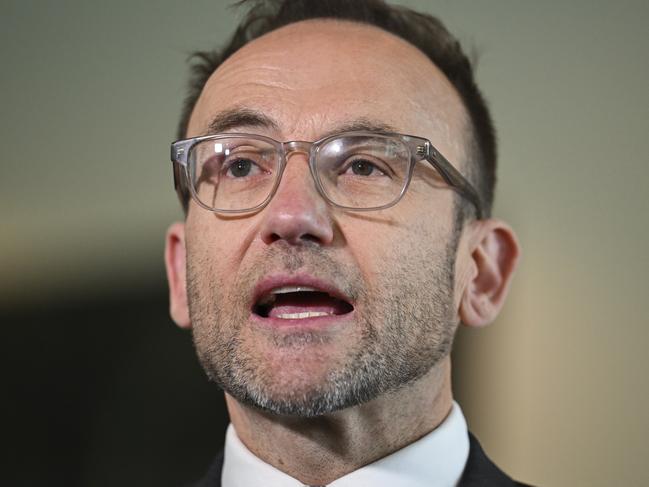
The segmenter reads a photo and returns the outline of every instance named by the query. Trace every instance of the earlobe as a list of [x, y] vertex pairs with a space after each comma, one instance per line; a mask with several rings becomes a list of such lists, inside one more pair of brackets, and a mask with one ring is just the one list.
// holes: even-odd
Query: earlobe
[[187, 297], [186, 270], [186, 259], [185, 228], [184, 223], [176, 222], [169, 227], [166, 234], [165, 257], [165, 263], [167, 276], [169, 287], [170, 311], [171, 317], [178, 326], [185, 329], [191, 328]]
[[514, 231], [502, 221], [492, 219], [479, 222], [475, 244], [471, 252], [473, 271], [470, 279], [467, 283], [460, 302], [460, 318], [463, 323], [469, 326], [484, 326], [492, 322], [501, 310], [508, 292], [510, 283], [520, 255], [520, 248]]

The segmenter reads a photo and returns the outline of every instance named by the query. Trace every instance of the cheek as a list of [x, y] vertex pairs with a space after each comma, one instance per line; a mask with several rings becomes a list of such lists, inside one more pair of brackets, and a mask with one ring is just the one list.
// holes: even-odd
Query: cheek
[[240, 266], [254, 238], [254, 219], [246, 218], [226, 220], [202, 209], [198, 208], [196, 212], [189, 215], [186, 225], [188, 252], [193, 259], [209, 266], [213, 272], [217, 272], [221, 275], [232, 276]]
[[378, 283], [408, 272], [415, 272], [423, 266], [428, 268], [430, 259], [444, 251], [452, 230], [451, 218], [434, 218], [432, 213], [422, 213], [420, 208], [404, 200], [399, 203], [400, 214], [386, 218], [387, 213], [375, 216], [363, 216], [351, 219], [341, 226], [348, 248], [367, 283]]
[[339, 225], [344, 238], [345, 251], [358, 267], [366, 282], [372, 282], [376, 275], [381, 273], [383, 269], [397, 258], [397, 243], [399, 239], [398, 232], [394, 223], [383, 219], [376, 219], [372, 216], [361, 215], [350, 218]]

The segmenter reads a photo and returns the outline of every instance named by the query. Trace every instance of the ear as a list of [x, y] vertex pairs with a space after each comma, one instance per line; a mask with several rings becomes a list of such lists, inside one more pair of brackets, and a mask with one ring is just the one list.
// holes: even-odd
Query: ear
[[464, 287], [460, 302], [459, 312], [461, 321], [466, 325], [479, 327], [487, 325], [493, 321], [499, 313], [505, 301], [509, 288], [510, 283], [520, 255], [520, 249], [518, 241], [513, 229], [504, 222], [494, 219], [476, 221], [472, 223], [469, 252], [470, 256], [467, 280]]
[[184, 223], [176, 222], [169, 227], [166, 234], [165, 257], [165, 263], [167, 276], [169, 287], [170, 311], [171, 316], [174, 321], [180, 328], [187, 329], [191, 328], [187, 296], [186, 271], [186, 260], [185, 227]]

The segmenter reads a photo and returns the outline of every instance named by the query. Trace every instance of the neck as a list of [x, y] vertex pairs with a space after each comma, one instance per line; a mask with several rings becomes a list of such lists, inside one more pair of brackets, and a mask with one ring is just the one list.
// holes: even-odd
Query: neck
[[447, 417], [452, 405], [452, 399], [450, 375], [450, 357], [446, 358], [422, 378], [396, 391], [382, 396], [364, 404], [333, 413], [313, 418], [303, 418], [274, 415], [239, 403], [226, 393], [226, 400], [231, 420], [237, 434], [246, 447], [259, 458], [307, 485], [322, 485], [330, 482], [396, 451], [419, 439], [436, 428]]

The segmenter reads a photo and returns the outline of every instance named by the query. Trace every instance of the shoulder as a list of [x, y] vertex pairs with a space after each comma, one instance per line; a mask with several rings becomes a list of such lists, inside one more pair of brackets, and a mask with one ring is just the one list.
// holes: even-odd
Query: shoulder
[[517, 486], [524, 487], [528, 485], [513, 480], [493, 463], [486, 455], [477, 439], [469, 432], [470, 448], [469, 455], [459, 486], [464, 487], [488, 487], [492, 486], [497, 487], [515, 487]]

